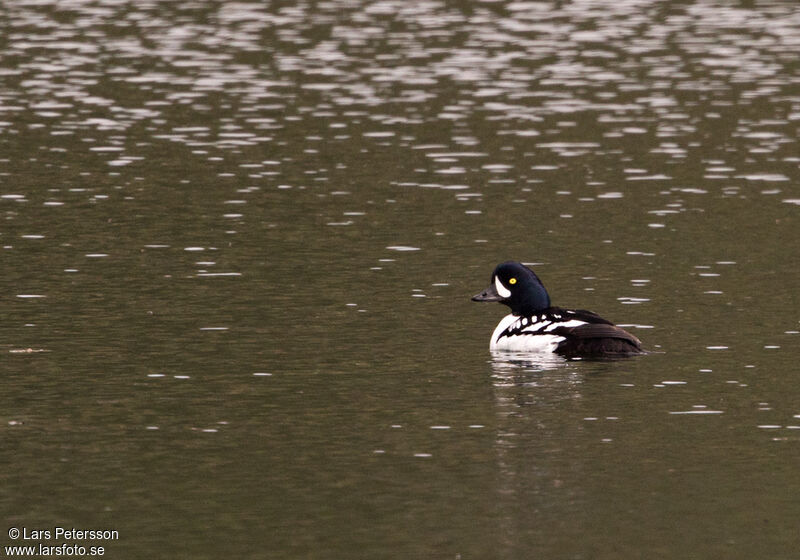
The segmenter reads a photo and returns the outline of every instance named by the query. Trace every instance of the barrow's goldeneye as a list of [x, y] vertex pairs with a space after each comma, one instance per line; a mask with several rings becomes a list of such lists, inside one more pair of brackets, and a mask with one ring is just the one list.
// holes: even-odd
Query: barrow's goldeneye
[[596, 314], [585, 310], [570, 310], [551, 306], [549, 295], [536, 274], [519, 262], [510, 261], [498, 265], [493, 273], [490, 287], [471, 298], [475, 302], [499, 302], [511, 307], [511, 313], [501, 320], [491, 337], [490, 349], [530, 352], [551, 352], [570, 359], [587, 358], [613, 358], [645, 353], [638, 338]]

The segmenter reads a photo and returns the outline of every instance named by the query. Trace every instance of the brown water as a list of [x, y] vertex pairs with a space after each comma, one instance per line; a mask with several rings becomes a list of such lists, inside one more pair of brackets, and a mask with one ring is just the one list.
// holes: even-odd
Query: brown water
[[[800, 431], [798, 276], [800, 8], [790, 2], [302, 2], [298, 3], [53, 1], [5, 2], [0, 15], [0, 288], [0, 407], [2, 544], [104, 546], [109, 558], [793, 558], [798, 547]], [[512, 258], [534, 264], [556, 305], [591, 309], [629, 329], [658, 353], [619, 363], [564, 362], [488, 353], [488, 339], [504, 308], [470, 303], [498, 262]], [[10, 539], [6, 531], [59, 527], [118, 530], [118, 540]]]

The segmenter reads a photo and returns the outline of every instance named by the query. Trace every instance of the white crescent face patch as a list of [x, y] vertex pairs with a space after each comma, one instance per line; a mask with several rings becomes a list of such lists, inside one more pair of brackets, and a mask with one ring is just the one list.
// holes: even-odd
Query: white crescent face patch
[[496, 275], [494, 279], [495, 288], [497, 292], [502, 298], [506, 299], [511, 296], [511, 291], [505, 287]]

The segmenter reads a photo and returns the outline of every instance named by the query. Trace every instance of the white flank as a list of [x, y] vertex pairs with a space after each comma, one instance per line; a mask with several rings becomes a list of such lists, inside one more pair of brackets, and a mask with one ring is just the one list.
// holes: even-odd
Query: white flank
[[520, 317], [510, 314], [503, 318], [497, 326], [492, 335], [490, 345], [490, 350], [501, 350], [523, 352], [531, 352], [552, 353], [560, 342], [564, 340], [564, 337], [550, 334], [524, 334], [508, 337], [499, 337], [511, 325], [520, 320]]

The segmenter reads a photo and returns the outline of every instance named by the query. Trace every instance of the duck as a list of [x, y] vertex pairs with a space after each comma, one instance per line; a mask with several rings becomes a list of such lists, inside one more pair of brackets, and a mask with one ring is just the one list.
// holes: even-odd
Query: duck
[[556, 354], [568, 359], [612, 359], [647, 353], [637, 337], [593, 312], [580, 309], [565, 309], [551, 305], [550, 296], [539, 278], [531, 269], [519, 262], [507, 261], [496, 266], [489, 287], [472, 297], [473, 302], [498, 302], [509, 307], [512, 312], [500, 320], [490, 339], [490, 351], [503, 350], [518, 352], [531, 352]]

